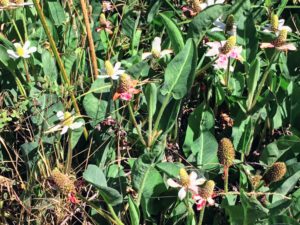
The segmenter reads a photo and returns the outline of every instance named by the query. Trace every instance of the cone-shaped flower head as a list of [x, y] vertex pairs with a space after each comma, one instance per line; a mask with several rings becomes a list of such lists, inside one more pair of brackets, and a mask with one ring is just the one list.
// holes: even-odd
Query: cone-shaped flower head
[[227, 40], [224, 46], [222, 47], [221, 52], [224, 54], [226, 54], [230, 52], [236, 44], [236, 36], [230, 36]]
[[100, 23], [101, 25], [105, 25], [107, 20], [106, 21], [106, 17], [104, 13], [101, 13], [100, 16]]
[[219, 144], [218, 151], [217, 155], [218, 155], [219, 162], [224, 166], [229, 167], [232, 165], [235, 158], [235, 152], [234, 147], [230, 139], [226, 138], [222, 138]]
[[270, 21], [271, 29], [272, 31], [276, 32], [278, 30], [279, 26], [279, 19], [277, 15], [276, 14], [272, 14], [271, 17]]
[[287, 39], [287, 35], [288, 31], [286, 29], [282, 29], [284, 30], [281, 30], [276, 40], [273, 42], [274, 46], [277, 46], [278, 47], [283, 45], [283, 43], [284, 45]]
[[209, 180], [205, 182], [203, 186], [200, 187], [199, 194], [202, 198], [206, 199], [210, 198], [213, 194], [214, 189], [215, 185], [215, 182], [213, 180]]
[[129, 89], [131, 85], [131, 78], [128, 74], [124, 73], [120, 76], [119, 91], [119, 92], [124, 93], [122, 92], [127, 92]]
[[189, 186], [190, 181], [189, 176], [187, 172], [184, 168], [180, 168], [179, 173], [180, 179], [182, 186], [187, 187]]
[[284, 162], [276, 162], [267, 170], [263, 177], [263, 179], [267, 185], [273, 182], [277, 182], [277, 181], [281, 180], [286, 173], [287, 169], [286, 170], [286, 166]]
[[226, 21], [225, 32], [227, 33], [233, 30], [235, 21], [234, 18], [234, 17], [232, 14], [228, 16]]
[[9, 4], [9, 0], [0, 0], [0, 6], [8, 6]]
[[76, 191], [74, 183], [67, 174], [65, 174], [61, 172], [56, 168], [52, 171], [52, 175], [51, 176], [54, 182], [57, 186], [64, 194], [75, 193], [76, 193]]

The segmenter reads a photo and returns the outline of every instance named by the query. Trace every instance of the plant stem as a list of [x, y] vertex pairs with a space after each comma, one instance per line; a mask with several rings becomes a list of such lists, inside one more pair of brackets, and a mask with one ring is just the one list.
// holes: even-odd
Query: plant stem
[[195, 78], [197, 78], [199, 76], [209, 68], [218, 58], [219, 57], [216, 58], [207, 64], [202, 68], [197, 71], [196, 70], [196, 74]]
[[72, 131], [69, 129], [68, 135], [69, 133], [68, 140], [68, 149], [66, 163], [66, 174], [69, 174], [71, 169], [72, 161], [72, 148], [71, 143]]
[[205, 206], [201, 209], [199, 217], [198, 225], [202, 225], [204, 217], [205, 207]]
[[86, 5], [86, 1], [84, 0], [80, 0], [82, 10], [84, 18], [84, 21], [88, 38], [90, 54], [91, 56], [93, 70], [92, 73], [94, 75], [94, 79], [97, 79], [98, 73], [98, 69], [97, 60], [95, 52], [95, 48], [90, 25], [87, 8]]
[[24, 69], [25, 69], [26, 77], [27, 82], [30, 82], [30, 75], [29, 75], [27, 63], [25, 59], [23, 59]]
[[227, 193], [228, 191], [228, 175], [229, 169], [226, 165], [224, 168], [224, 192]]
[[142, 135], [141, 131], [138, 126], [137, 122], [134, 116], [133, 110], [130, 101], [128, 104], [128, 107], [130, 114], [132, 122], [134, 125], [138, 133], [139, 138], [143, 145], [147, 146], [147, 145]]
[[[62, 79], [66, 85], [67, 84], [69, 87], [71, 84], [67, 74], [62, 61], [60, 57], [54, 40], [47, 25], [45, 16], [44, 15], [41, 7], [38, 2], [40, 1], [38, 0], [33, 0], [34, 5], [40, 19], [45, 32], [49, 40], [49, 42], [55, 58], [61, 71]], [[81, 115], [80, 110], [77, 103], [75, 96], [73, 92], [71, 92], [70, 95], [72, 102], [72, 103], [77, 114]], [[86, 139], [88, 138], [88, 133], [86, 128], [85, 127], [83, 132]]]
[[171, 97], [171, 93], [167, 93], [169, 94], [166, 96], [162, 105], [159, 112], [154, 125], [154, 132], [156, 132], [158, 128], [158, 126], [164, 111], [169, 102]]
[[263, 75], [258, 87], [257, 91], [252, 103], [249, 111], [254, 108], [255, 105], [259, 96], [260, 96], [262, 90], [265, 84], [265, 82], [269, 74], [271, 66], [272, 66], [273, 62], [274, 61], [276, 57], [278, 52], [277, 51], [276, 49], [272, 56], [270, 60], [269, 64], [266, 70]]
[[108, 209], [110, 212], [113, 218], [117, 224], [118, 225], [124, 225], [117, 215], [116, 214], [113, 208], [110, 204], [107, 203]]

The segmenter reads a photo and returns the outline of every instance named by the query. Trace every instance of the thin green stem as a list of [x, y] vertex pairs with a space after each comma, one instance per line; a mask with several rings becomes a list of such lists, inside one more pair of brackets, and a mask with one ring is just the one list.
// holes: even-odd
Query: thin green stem
[[204, 72], [215, 62], [217, 62], [215, 61], [219, 58], [217, 56], [216, 58], [207, 64], [202, 68], [197, 71], [196, 72], [196, 77], [195, 75], [196, 78], [202, 74], [204, 73], [202, 72]]
[[205, 210], [205, 206], [201, 209], [199, 217], [198, 225], [202, 225], [204, 217]]
[[147, 146], [147, 145], [142, 135], [140, 128], [139, 128], [136, 120], [134, 114], [132, 107], [130, 102], [128, 103], [128, 107], [130, 114], [130, 115], [132, 122], [134, 125], [138, 133], [139, 138], [143, 145]]
[[171, 93], [167, 93], [169, 94], [166, 96], [162, 105], [159, 112], [154, 125], [154, 132], [156, 132], [158, 128], [159, 123], [164, 112], [169, 102], [171, 97]]
[[148, 123], [148, 147], [152, 146], [151, 145], [152, 139], [152, 130], [153, 116], [152, 114], [149, 114]]
[[69, 133], [68, 141], [69, 139], [68, 144], [68, 149], [66, 163], [66, 174], [69, 174], [71, 169], [72, 163], [72, 156], [73, 158], [72, 149], [71, 141], [72, 133], [72, 132], [69, 128], [68, 135]]
[[113, 208], [110, 204], [107, 203], [108, 209], [110, 212], [117, 225], [124, 225], [117, 215], [116, 214]]
[[[49, 40], [49, 42], [55, 58], [60, 69], [63, 82], [69, 86], [71, 85], [70, 81], [67, 74], [62, 61], [60, 57], [59, 53], [56, 47], [56, 44], [51, 34], [47, 24], [46, 19], [44, 15], [41, 7], [38, 0], [33, 0], [34, 5], [40, 19], [45, 32]], [[77, 103], [75, 96], [73, 92], [71, 92], [70, 95], [72, 103], [77, 114], [81, 115], [80, 110]], [[88, 133], [86, 128], [85, 127], [83, 132], [86, 139], [88, 138]]]
[[277, 50], [275, 50], [275, 51], [271, 58], [268, 66], [264, 73], [260, 82], [255, 96], [252, 103], [249, 111], [254, 108], [255, 104], [256, 104], [259, 97], [261, 93], [266, 81], [270, 71], [272, 65], [275, 59], [278, 54]]

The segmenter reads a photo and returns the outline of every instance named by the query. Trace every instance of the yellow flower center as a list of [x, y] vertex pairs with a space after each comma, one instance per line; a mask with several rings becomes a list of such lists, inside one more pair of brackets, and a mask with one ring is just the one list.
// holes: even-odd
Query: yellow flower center
[[64, 118], [63, 125], [65, 126], [69, 126], [73, 124], [74, 120], [74, 118], [70, 112], [65, 112], [64, 114]]
[[274, 45], [278, 47], [282, 45], [286, 42], [287, 36], [288, 31], [286, 29], [282, 29], [284, 30], [281, 30], [277, 38], [273, 43]]
[[189, 176], [187, 172], [184, 168], [180, 168], [179, 175], [180, 175], [180, 179], [182, 186], [187, 187], [189, 186], [190, 182]]
[[21, 57], [23, 57], [25, 54], [25, 52], [23, 48], [21, 47], [17, 47], [16, 50], [17, 55]]
[[108, 75], [111, 76], [114, 74], [114, 69], [111, 63], [109, 62], [111, 61], [105, 61], [105, 68]]
[[225, 54], [229, 53], [236, 44], [236, 36], [232, 36], [228, 38], [225, 44], [221, 49], [221, 53]]
[[100, 16], [100, 23], [101, 25], [105, 25], [106, 23], [106, 19], [105, 14], [101, 13]]
[[270, 24], [271, 22], [271, 27], [272, 31], [277, 31], [279, 26], [279, 19], [277, 15], [276, 14], [272, 14]]
[[160, 56], [160, 51], [159, 51], [155, 49], [153, 49], [152, 52], [151, 52], [154, 58], [159, 58]]

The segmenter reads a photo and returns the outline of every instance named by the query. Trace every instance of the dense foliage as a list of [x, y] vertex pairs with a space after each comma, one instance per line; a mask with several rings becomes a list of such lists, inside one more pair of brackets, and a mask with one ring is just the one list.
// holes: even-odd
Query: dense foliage
[[298, 1], [252, 0], [186, 0], [128, 0], [124, 1], [72, 0], [31, 0], [0, 0], [0, 224], [158, 224], [163, 225], [224, 224], [241, 225], [262, 224], [299, 224], [300, 218], [300, 151], [300, 102], [300, 63], [299, 40], [300, 14]]

